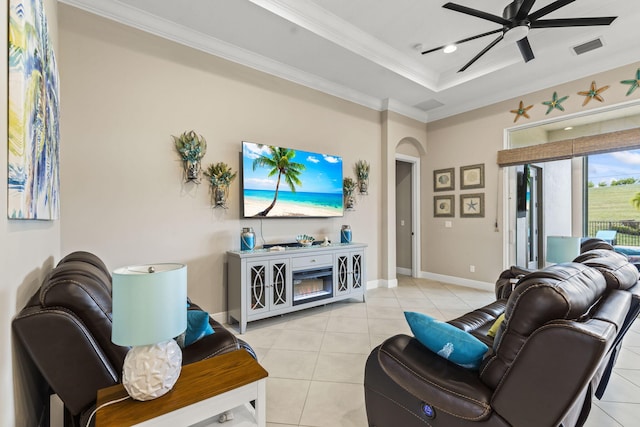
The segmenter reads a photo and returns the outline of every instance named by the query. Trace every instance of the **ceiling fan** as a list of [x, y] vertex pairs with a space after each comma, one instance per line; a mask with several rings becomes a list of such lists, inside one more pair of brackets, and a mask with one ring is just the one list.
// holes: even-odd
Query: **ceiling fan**
[[610, 25], [617, 17], [570, 18], [564, 19], [539, 19], [545, 16], [575, 1], [576, 0], [557, 0], [531, 13], [530, 12], [537, 0], [515, 0], [505, 7], [501, 17], [490, 13], [449, 2], [443, 5], [444, 8], [469, 15], [500, 24], [501, 28], [463, 39], [450, 44], [423, 51], [422, 54], [434, 52], [452, 45], [456, 45], [493, 34], [502, 33], [457, 72], [463, 72], [487, 52], [501, 41], [512, 43], [516, 41], [525, 63], [535, 58], [527, 36], [530, 29], [560, 27], [595, 26], [601, 26]]

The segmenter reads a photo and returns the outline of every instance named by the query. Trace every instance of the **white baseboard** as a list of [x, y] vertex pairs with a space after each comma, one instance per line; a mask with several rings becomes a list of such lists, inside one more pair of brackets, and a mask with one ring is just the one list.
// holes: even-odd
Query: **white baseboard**
[[412, 271], [410, 268], [396, 267], [396, 273], [402, 275], [410, 276], [412, 275]]
[[420, 278], [422, 278], [463, 286], [483, 290], [494, 291], [495, 287], [495, 283], [491, 283], [468, 279], [452, 276], [443, 275], [434, 273], [426, 272], [420, 272]]

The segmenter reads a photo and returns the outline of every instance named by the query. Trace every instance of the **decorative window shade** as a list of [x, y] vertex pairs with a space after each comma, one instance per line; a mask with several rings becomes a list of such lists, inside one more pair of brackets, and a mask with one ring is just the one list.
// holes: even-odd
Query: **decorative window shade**
[[630, 129], [631, 130], [618, 131], [599, 135], [583, 137], [573, 140], [573, 156], [581, 156], [608, 152], [640, 148], [640, 128]]
[[596, 135], [583, 137], [525, 147], [504, 150], [498, 151], [497, 162], [501, 167], [566, 159], [594, 154], [640, 148], [640, 128], [625, 130]]
[[498, 151], [498, 166], [508, 166], [533, 163], [571, 158], [573, 154], [573, 147], [572, 140], [565, 140], [556, 142], [542, 144], [518, 148], [504, 150]]

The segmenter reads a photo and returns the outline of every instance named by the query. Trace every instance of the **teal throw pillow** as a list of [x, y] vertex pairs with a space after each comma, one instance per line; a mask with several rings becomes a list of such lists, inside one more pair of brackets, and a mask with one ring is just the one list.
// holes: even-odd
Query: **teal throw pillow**
[[442, 357], [454, 363], [466, 368], [473, 369], [478, 369], [485, 353], [487, 352], [488, 348], [484, 343], [472, 335], [447, 323], [435, 319], [422, 313], [410, 312], [405, 312], [405, 317], [415, 337], [419, 342], [432, 351]]
[[199, 310], [187, 310], [187, 327], [184, 339], [184, 346], [187, 346], [206, 336], [215, 333], [209, 322], [209, 313]]

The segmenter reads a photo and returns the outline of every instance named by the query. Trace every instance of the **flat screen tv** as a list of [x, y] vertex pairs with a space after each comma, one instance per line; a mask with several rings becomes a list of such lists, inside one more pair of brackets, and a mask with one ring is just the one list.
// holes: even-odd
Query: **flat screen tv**
[[244, 217], [275, 218], [314, 217], [343, 217], [342, 166], [342, 158], [338, 156], [254, 143], [244, 141], [242, 145], [242, 208]]

